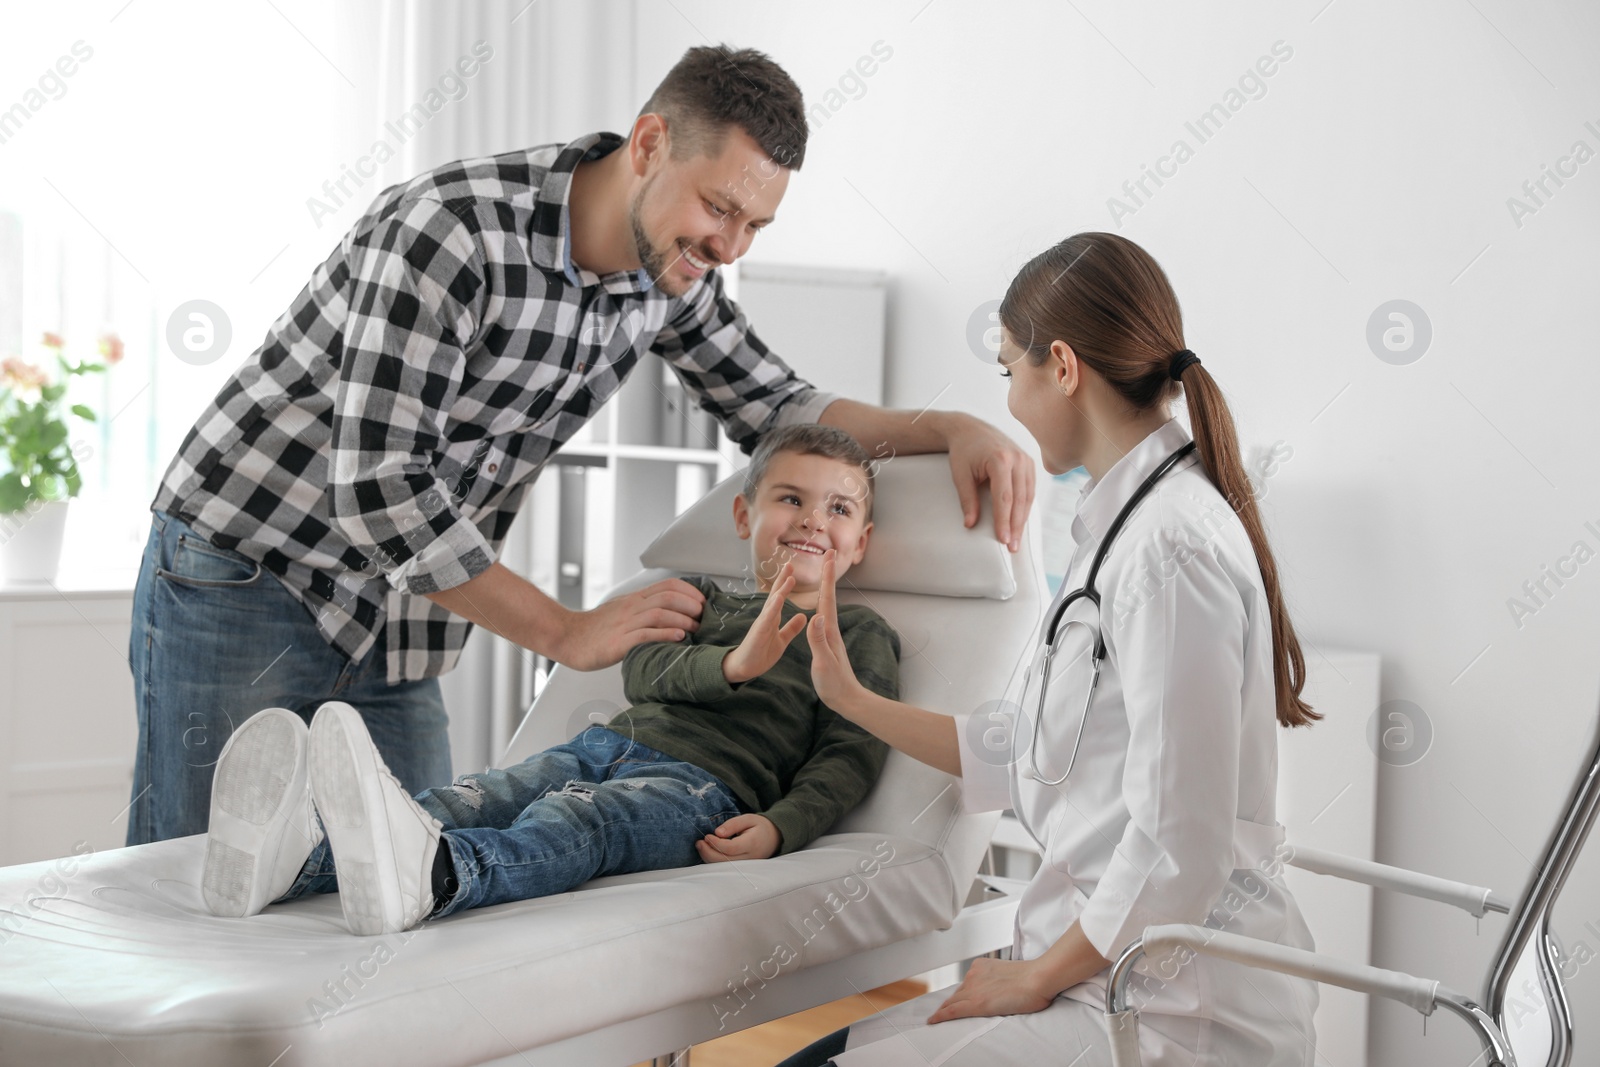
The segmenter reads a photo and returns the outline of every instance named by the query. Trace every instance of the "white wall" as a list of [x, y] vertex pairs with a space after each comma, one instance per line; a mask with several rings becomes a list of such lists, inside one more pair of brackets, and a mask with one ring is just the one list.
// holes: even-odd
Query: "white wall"
[[[1430, 752], [1414, 765], [1382, 768], [1378, 858], [1519, 893], [1595, 729], [1600, 630], [1600, 561], [1590, 562], [1518, 629], [1506, 601], [1581, 540], [1600, 551], [1600, 497], [1591, 466], [1600, 444], [1591, 399], [1600, 377], [1593, 331], [1600, 160], [1590, 161], [1519, 228], [1505, 202], [1580, 139], [1600, 151], [1600, 69], [1600, 12], [1582, 2], [1232, 3], [840, 3], [773, 5], [677, 0], [640, 6], [635, 83], [646, 93], [688, 46], [712, 40], [764, 49], [793, 73], [813, 106], [880, 40], [893, 54], [813, 132], [806, 162], [751, 259], [884, 268], [892, 274], [888, 403], [920, 408], [938, 394], [1028, 439], [1005, 411], [1002, 381], [967, 350], [967, 318], [1032, 254], [1075, 231], [1112, 229], [1144, 244], [1166, 267], [1187, 313], [1187, 339], [1229, 393], [1245, 446], [1285, 442], [1294, 454], [1269, 481], [1266, 505], [1284, 581], [1309, 657], [1321, 646], [1371, 648], [1384, 655], [1383, 696], [1419, 705], [1434, 730]], [[1375, 961], [1477, 993], [1505, 920], [1473, 921], [1442, 908], [1379, 896]], [[1183, 126], [1215, 102], [1278, 40], [1294, 50], [1250, 100], [1119, 228], [1105, 202], [1187, 132]], [[1375, 1009], [1372, 1064], [1468, 1063], [1477, 1051], [1453, 1019], [1429, 1021], [1385, 1001]], [[1396, 297], [1421, 305], [1434, 326], [1431, 349], [1411, 366], [1380, 362], [1364, 339], [1369, 314]], [[1600, 948], [1600, 846], [1594, 846], [1566, 892], [1557, 930], [1568, 950]], [[1600, 978], [1581, 968], [1571, 986], [1575, 1016], [1600, 1020]], [[1600, 1038], [1591, 1023], [1573, 1062], [1593, 1060]]]

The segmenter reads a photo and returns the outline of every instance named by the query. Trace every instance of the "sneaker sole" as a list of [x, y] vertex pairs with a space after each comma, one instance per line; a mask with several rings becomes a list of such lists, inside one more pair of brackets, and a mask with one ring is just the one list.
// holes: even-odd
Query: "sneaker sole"
[[291, 830], [284, 810], [306, 786], [307, 734], [302, 720], [292, 712], [275, 708], [256, 714], [233, 733], [220, 756], [214, 776], [201, 890], [204, 902], [212, 914], [225, 917], [242, 917], [258, 913], [269, 902], [267, 883], [283, 848], [290, 847]]
[[313, 795], [334, 855], [344, 918], [352, 934], [371, 935], [392, 931], [400, 920], [398, 899], [391, 905], [389, 897], [398, 897], [398, 887], [388, 888], [381, 872], [396, 870], [386, 811], [378, 784], [380, 772], [375, 762], [376, 755], [358, 713], [348, 706], [324, 704], [314, 718], [310, 740], [309, 761]]

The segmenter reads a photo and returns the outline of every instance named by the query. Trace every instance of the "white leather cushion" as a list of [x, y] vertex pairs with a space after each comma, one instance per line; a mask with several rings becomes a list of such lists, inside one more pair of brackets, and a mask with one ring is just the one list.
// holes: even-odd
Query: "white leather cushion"
[[[875, 476], [874, 528], [865, 558], [849, 570], [849, 583], [861, 589], [1007, 600], [1017, 591], [1010, 552], [995, 538], [989, 492], [981, 492], [981, 516], [971, 530], [963, 526], [960, 504], [946, 452], [895, 457], [880, 464]], [[750, 544], [739, 538], [733, 524], [733, 499], [743, 488], [745, 473], [741, 469], [720, 483], [672, 523], [640, 556], [642, 566], [729, 577], [748, 576], [751, 567]]]
[[[312, 1067], [603, 1063], [556, 1052], [519, 1058], [516, 1054], [687, 1003], [736, 1030], [761, 1020], [742, 1010], [773, 996], [757, 973], [792, 983], [797, 972], [950, 926], [960, 905], [940, 852], [901, 836], [865, 832], [833, 834], [787, 856], [594, 879], [578, 890], [457, 913], [398, 934], [358, 937], [347, 932], [338, 894], [314, 894], [243, 919], [211, 917], [199, 895], [204, 835], [0, 869], [0, 1064]], [[930, 821], [958, 837], [993, 832], [952, 800]], [[963, 894], [979, 864], [981, 847], [964, 856]]]

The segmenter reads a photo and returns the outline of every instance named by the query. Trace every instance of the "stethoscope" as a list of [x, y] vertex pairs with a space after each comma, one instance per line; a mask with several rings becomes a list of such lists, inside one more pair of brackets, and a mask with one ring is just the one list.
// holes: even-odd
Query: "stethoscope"
[[1064, 613], [1078, 600], [1087, 600], [1093, 604], [1097, 618], [1102, 604], [1095, 584], [1098, 572], [1113, 542], [1131, 513], [1148, 495], [1158, 480], [1197, 447], [1192, 439], [1168, 456], [1139, 486], [1114, 519], [1094, 557], [1084, 584], [1067, 595], [1052, 613], [1045, 635], [1043, 664], [1036, 712], [1033, 742], [1030, 746], [1030, 759], [1033, 776], [1044, 785], [1054, 787], [1066, 781], [1075, 762], [1094, 695], [1098, 685], [1105, 648], [1103, 635], [1097, 626], [1091, 661], [1093, 672], [1077, 734], [1067, 768], [1059, 779], [1045, 780], [1038, 769], [1037, 753], [1043, 742], [1043, 724], [1045, 703], [1059, 624]]

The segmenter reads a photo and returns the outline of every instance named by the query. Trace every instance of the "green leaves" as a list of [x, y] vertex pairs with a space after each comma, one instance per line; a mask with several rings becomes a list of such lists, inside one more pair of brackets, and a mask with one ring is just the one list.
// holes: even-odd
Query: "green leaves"
[[[69, 442], [69, 427], [59, 405], [67, 390], [66, 384], [58, 383], [42, 388], [38, 401], [27, 403], [13, 390], [0, 395], [0, 468], [10, 467], [5, 474], [0, 474], [0, 514], [22, 511], [34, 500], [61, 500], [78, 495], [82, 487], [82, 476]], [[84, 404], [74, 404], [68, 409], [72, 415], [90, 422], [98, 421], [95, 412]]]
[[95, 373], [103, 373], [109, 368], [103, 363], [91, 363], [87, 361], [72, 363], [63, 358], [58, 358], [58, 362], [65, 372], [70, 375], [81, 375]]
[[15, 471], [0, 476], [0, 514], [10, 513], [22, 510], [32, 497], [29, 489], [23, 482], [21, 474]]

